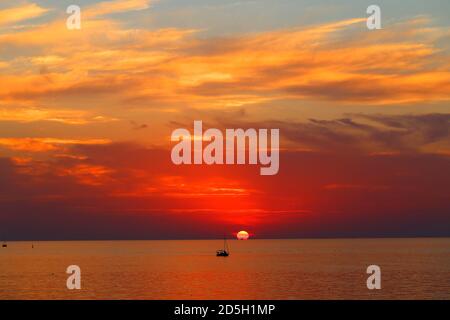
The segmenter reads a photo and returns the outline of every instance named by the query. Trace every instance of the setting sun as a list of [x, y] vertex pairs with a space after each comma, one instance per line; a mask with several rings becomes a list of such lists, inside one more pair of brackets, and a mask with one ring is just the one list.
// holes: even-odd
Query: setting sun
[[249, 235], [248, 232], [244, 231], [241, 231], [237, 233], [237, 239], [240, 240], [247, 240], [249, 239]]

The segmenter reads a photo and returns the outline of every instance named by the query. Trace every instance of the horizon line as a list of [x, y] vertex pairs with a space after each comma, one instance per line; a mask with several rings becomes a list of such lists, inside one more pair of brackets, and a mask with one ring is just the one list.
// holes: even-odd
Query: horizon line
[[[401, 239], [441, 239], [450, 238], [450, 234], [446, 236], [369, 236], [365, 237], [361, 236], [355, 237], [300, 237], [296, 238], [290, 237], [268, 238], [253, 238], [246, 240], [240, 240], [234, 237], [226, 238], [228, 240], [244, 241], [257, 240], [358, 240], [356, 239], [369, 240], [371, 239], [376, 240]], [[25, 240], [7, 240], [1, 239], [0, 242], [81, 242], [83, 241], [88, 242], [92, 242], [96, 241], [100, 242], [105, 241], [197, 241], [220, 240], [224, 240], [224, 238], [191, 238], [169, 239], [155, 238], [153, 239], [61, 239]]]

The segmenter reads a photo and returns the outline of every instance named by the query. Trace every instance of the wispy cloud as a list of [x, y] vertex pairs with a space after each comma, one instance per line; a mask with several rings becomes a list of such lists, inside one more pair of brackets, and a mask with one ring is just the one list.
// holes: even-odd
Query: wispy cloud
[[[344, 154], [391, 155], [425, 153], [439, 153], [443, 155], [450, 153], [450, 114], [441, 113], [433, 114], [405, 114], [395, 115], [377, 114], [373, 115], [363, 114], [349, 114], [342, 118], [322, 120], [318, 119], [310, 119], [304, 122], [288, 121], [276, 121], [264, 122], [265, 126], [280, 128], [282, 133], [283, 143], [287, 149], [298, 150], [307, 150], [311, 152], [328, 152]], [[257, 127], [262, 126], [255, 122], [235, 121], [218, 117], [215, 126], [226, 128], [232, 126], [245, 127]]]
[[85, 110], [77, 110], [71, 109], [67, 110], [63, 109], [35, 108], [34, 107], [22, 108], [4, 107], [0, 109], [0, 121], [9, 121], [22, 123], [26, 123], [40, 121], [44, 121], [57, 122], [72, 125], [82, 125], [96, 123], [112, 122], [118, 120], [114, 118], [91, 114]]
[[[363, 31], [363, 19], [358, 18], [297, 29], [290, 29], [217, 39], [201, 39], [196, 37], [197, 30], [167, 29], [150, 31], [125, 29], [118, 23], [108, 19], [88, 21], [83, 25], [84, 31], [79, 33], [70, 32], [55, 22], [39, 29], [0, 35], [0, 44], [9, 48], [21, 47], [21, 53], [47, 51], [46, 55], [21, 56], [5, 62], [0, 80], [6, 84], [0, 88], [0, 99], [8, 101], [39, 101], [55, 96], [63, 102], [69, 97], [111, 97], [119, 105], [133, 104], [138, 105], [158, 104], [160, 110], [189, 101], [190, 106], [198, 108], [224, 108], [291, 100], [322, 100], [342, 104], [393, 105], [450, 101], [450, 75], [447, 52], [438, 46], [448, 30], [427, 27], [427, 21], [413, 20], [392, 25], [384, 30], [374, 33]], [[133, 2], [123, 8], [139, 8], [144, 2]], [[29, 70], [46, 69], [43, 75], [30, 74]]]
[[63, 149], [64, 146], [75, 145], [101, 145], [110, 143], [110, 140], [106, 139], [73, 139], [51, 138], [0, 138], [0, 146], [5, 147], [9, 149], [18, 151], [37, 152], [45, 152]]
[[151, 0], [116, 0], [114, 1], [106, 1], [98, 3], [88, 7], [83, 12], [83, 16], [87, 18], [94, 18], [104, 16], [110, 14], [132, 11], [142, 10], [150, 8], [150, 3], [156, 0], [149, 1]]
[[49, 11], [49, 9], [43, 8], [38, 5], [34, 3], [24, 4], [20, 6], [7, 8], [7, 9], [0, 10], [0, 26], [12, 25], [12, 24], [23, 21], [31, 19], [36, 18], [43, 15]]

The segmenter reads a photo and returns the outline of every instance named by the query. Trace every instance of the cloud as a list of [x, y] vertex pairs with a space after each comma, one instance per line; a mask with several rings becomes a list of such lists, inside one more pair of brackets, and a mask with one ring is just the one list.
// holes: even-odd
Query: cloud
[[[274, 104], [286, 101], [325, 101], [334, 105], [413, 105], [444, 102], [450, 100], [450, 73], [448, 69], [448, 52], [439, 46], [449, 29], [444, 28], [430, 28], [427, 21], [413, 20], [395, 24], [379, 32], [368, 33], [362, 26], [364, 20], [358, 18], [312, 26], [221, 38], [200, 38], [198, 30], [166, 29], [148, 31], [143, 29], [125, 29], [120, 23], [107, 19], [86, 21], [83, 33], [68, 32], [62, 24], [54, 22], [39, 29], [0, 35], [1, 50], [17, 50], [21, 55], [4, 62], [8, 65], [0, 78], [7, 85], [0, 87], [0, 99], [7, 101], [39, 102], [56, 97], [62, 104], [71, 98], [98, 101], [100, 97], [122, 107], [131, 103], [137, 107], [159, 110], [182, 110], [188, 106], [199, 109], [224, 109], [259, 104]], [[45, 74], [31, 74], [32, 69], [46, 70]], [[22, 56], [30, 51], [31, 57]]]
[[[263, 128], [280, 128], [282, 143], [286, 149], [298, 150], [300, 149], [320, 152], [378, 154], [431, 153], [440, 153], [444, 155], [450, 151], [450, 114], [442, 113], [416, 115], [412, 114], [394, 115], [385, 115], [349, 114], [344, 118], [327, 120], [311, 119], [305, 122], [285, 121], [264, 121]], [[261, 123], [241, 121], [236, 121], [222, 116], [216, 118], [212, 125], [225, 128], [232, 127], [255, 128], [262, 127]]]
[[63, 168], [57, 172], [58, 175], [63, 176], [70, 176], [74, 177], [80, 184], [93, 186], [102, 185], [113, 182], [113, 180], [110, 176], [114, 171], [104, 166], [96, 166], [85, 164], [79, 164], [72, 167], [67, 168]]
[[108, 1], [100, 2], [89, 7], [85, 10], [83, 10], [83, 16], [89, 19], [103, 16], [111, 14], [118, 13], [148, 9], [151, 1], [147, 0], [117, 0], [113, 1]]
[[130, 123], [133, 129], [136, 130], [147, 129], [148, 127], [148, 125], [144, 123], [142, 124], [140, 124], [134, 121], [130, 121]]
[[90, 115], [88, 111], [71, 109], [67, 110], [36, 108], [31, 107], [27, 108], [15, 108], [11, 107], [7, 108], [0, 108], [0, 121], [11, 121], [25, 123], [40, 121], [46, 121], [55, 122], [72, 125], [83, 125], [93, 123], [115, 122], [118, 119], [97, 115]]
[[92, 145], [107, 144], [111, 141], [107, 139], [85, 139], [81, 140], [75, 139], [49, 138], [0, 138], [0, 146], [5, 147], [9, 149], [17, 151], [38, 152], [45, 152], [63, 149], [65, 146], [74, 145]]
[[7, 8], [7, 9], [0, 10], [0, 27], [10, 25], [18, 22], [35, 18], [41, 16], [49, 11], [49, 9], [45, 9], [34, 3], [24, 4], [20, 6], [16, 7]]

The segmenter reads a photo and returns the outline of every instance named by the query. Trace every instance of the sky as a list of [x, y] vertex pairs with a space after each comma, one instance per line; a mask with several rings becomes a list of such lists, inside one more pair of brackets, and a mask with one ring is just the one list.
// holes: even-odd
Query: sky
[[[450, 236], [450, 50], [449, 1], [378, 1], [382, 14], [382, 30], [368, 30], [366, 9], [373, 1], [216, 0], [28, 1], [1, 1], [0, 6], [0, 240], [149, 239], [190, 239], [219, 238], [245, 229], [255, 238]], [[280, 170], [276, 176], [260, 176], [258, 166], [217, 165], [177, 166], [170, 161], [172, 131], [177, 128], [193, 129], [193, 120], [202, 120], [205, 128], [280, 128]], [[66, 29], [66, 8], [76, 2], [81, 8], [81, 30]]]

